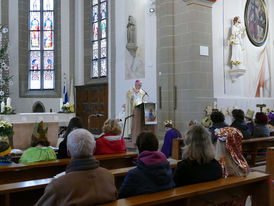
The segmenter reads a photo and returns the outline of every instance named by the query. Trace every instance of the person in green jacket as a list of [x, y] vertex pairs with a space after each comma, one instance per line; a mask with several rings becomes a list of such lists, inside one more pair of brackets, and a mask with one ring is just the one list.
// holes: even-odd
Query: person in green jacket
[[28, 163], [32, 162], [43, 161], [56, 160], [56, 155], [54, 150], [50, 147], [49, 146], [49, 142], [47, 139], [47, 135], [48, 127], [45, 127], [43, 121], [41, 121], [41, 122], [35, 125], [34, 130], [32, 134], [31, 145], [31, 147], [24, 151], [19, 161], [19, 163]]

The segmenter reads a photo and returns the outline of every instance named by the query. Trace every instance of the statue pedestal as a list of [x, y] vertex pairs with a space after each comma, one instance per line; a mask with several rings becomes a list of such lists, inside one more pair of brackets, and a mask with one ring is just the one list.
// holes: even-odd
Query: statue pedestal
[[229, 73], [233, 83], [234, 82], [237, 80], [237, 79], [245, 74], [246, 70], [242, 69], [231, 69], [233, 70], [229, 70]]
[[48, 127], [48, 139], [50, 143], [50, 145], [55, 147], [57, 142], [58, 138], [59, 125], [67, 125], [70, 119], [75, 116], [75, 113], [22, 113], [18, 113], [20, 114], [10, 115], [0, 115], [0, 120], [2, 121], [6, 121], [13, 124], [14, 135], [13, 136], [13, 148], [17, 149], [21, 149], [24, 150], [30, 147], [31, 137], [34, 126], [34, 124], [39, 122], [41, 121], [45, 122]]

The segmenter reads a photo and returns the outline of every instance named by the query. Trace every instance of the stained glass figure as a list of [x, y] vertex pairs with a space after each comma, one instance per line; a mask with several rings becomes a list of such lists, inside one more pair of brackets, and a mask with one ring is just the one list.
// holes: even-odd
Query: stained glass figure
[[39, 10], [40, 10], [40, 0], [30, 0], [30, 11]]
[[53, 51], [45, 51], [44, 54], [44, 70], [53, 70], [54, 68], [54, 55]]
[[34, 31], [30, 32], [30, 49], [33, 50], [39, 50], [40, 48], [40, 32], [38, 31]]
[[53, 12], [44, 12], [44, 16], [43, 20], [44, 30], [53, 30]]
[[31, 71], [31, 75], [30, 80], [31, 78], [30, 85], [30, 89], [40, 89], [40, 72], [38, 71]]
[[93, 42], [93, 59], [98, 59], [98, 41], [94, 41], [96, 42]]
[[102, 20], [104, 21], [101, 21], [101, 34], [102, 32], [101, 36], [102, 34], [102, 38], [106, 38], [106, 20]]
[[106, 58], [102, 58], [104, 59], [101, 59], [101, 76], [104, 77], [102, 76], [107, 76], [106, 71], [107, 73], [107, 71], [106, 67], [107, 69], [106, 65], [107, 63]]
[[106, 46], [107, 44], [106, 39], [102, 39], [104, 40], [101, 40], [101, 58], [106, 57], [107, 53], [106, 55], [107, 48], [106, 50], [107, 47]]
[[40, 70], [41, 66], [40, 59], [40, 52], [36, 51], [32, 51], [30, 54], [30, 62], [31, 68], [29, 69], [34, 70]]
[[94, 5], [98, 4], [98, 0], [93, 0], [93, 5]]
[[101, 19], [105, 19], [107, 14], [106, 7], [106, 2], [102, 2], [104, 3], [101, 3], [100, 7], [101, 15]]
[[93, 22], [97, 22], [98, 20], [98, 5], [97, 5], [93, 7]]
[[94, 23], [93, 26], [93, 39], [91, 40], [98, 40], [98, 23]]
[[30, 30], [39, 31], [40, 29], [40, 12], [30, 12]]
[[53, 32], [51, 31], [45, 31], [44, 34], [44, 49], [47, 50], [52, 50], [53, 48]]
[[93, 73], [92, 77], [95, 78], [93, 77], [98, 77], [99, 75], [98, 64], [98, 60], [94, 60], [93, 63]]
[[53, 81], [54, 79], [53, 80], [54, 72], [52, 71], [45, 71], [44, 74], [44, 78], [43, 76], [44, 80], [44, 86], [43, 84], [44, 89], [53, 89], [54, 87]]
[[44, 0], [43, 9], [46, 10], [53, 10], [54, 6], [53, 8], [53, 0]]

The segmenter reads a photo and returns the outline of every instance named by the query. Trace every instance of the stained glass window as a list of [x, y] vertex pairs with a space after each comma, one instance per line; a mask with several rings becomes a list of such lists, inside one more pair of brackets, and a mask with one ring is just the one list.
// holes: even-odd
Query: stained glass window
[[91, 36], [91, 58], [92, 62], [91, 66], [90, 77], [91, 79], [94, 78], [106, 77], [107, 75], [108, 68], [107, 59], [108, 61], [107, 50], [108, 46], [107, 35], [108, 13], [107, 0], [91, 0], [92, 6], [92, 8], [90, 12], [92, 16], [91, 20], [92, 24], [91, 31], [92, 35]]
[[35, 90], [37, 89], [42, 90], [54, 89], [54, 81], [55, 77], [54, 64], [54, 9], [54, 0], [30, 0], [29, 21], [29, 90]]

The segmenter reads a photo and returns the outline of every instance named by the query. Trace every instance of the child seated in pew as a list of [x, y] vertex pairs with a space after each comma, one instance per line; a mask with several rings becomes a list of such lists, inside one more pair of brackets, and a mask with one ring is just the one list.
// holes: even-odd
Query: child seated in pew
[[257, 112], [255, 116], [255, 123], [253, 136], [254, 138], [263, 137], [269, 137], [270, 135], [269, 127], [267, 126], [268, 122], [268, 118], [266, 114], [263, 112]]
[[126, 147], [124, 138], [121, 135], [121, 127], [118, 122], [114, 119], [109, 119], [105, 121], [103, 128], [103, 132], [104, 132], [100, 137], [96, 139], [96, 146], [94, 154], [96, 155], [103, 154], [110, 154], [121, 153], [126, 152]]
[[156, 192], [173, 188], [175, 185], [172, 178], [172, 172], [168, 161], [165, 155], [161, 152], [157, 152], [159, 144], [158, 140], [154, 134], [150, 132], [142, 132], [137, 138], [136, 143], [139, 153], [138, 159], [136, 163], [137, 167], [129, 171], [124, 180], [120, 189], [119, 194], [119, 198], [124, 198], [137, 195]]
[[[247, 176], [250, 171], [250, 169], [247, 162], [241, 153], [242, 149], [242, 145], [241, 145], [243, 137], [242, 133], [237, 129], [233, 127], [224, 127], [226, 128], [221, 128], [218, 130], [216, 130], [215, 134], [218, 138], [216, 148], [216, 158], [220, 163], [222, 165], [223, 173], [223, 177], [234, 176]], [[245, 203], [247, 198], [245, 195], [244, 197], [240, 197], [235, 199], [234, 201], [222, 204], [222, 206], [245, 206]]]
[[4, 141], [0, 141], [0, 165], [8, 165], [13, 163], [11, 159], [11, 158], [10, 154], [9, 156], [11, 149], [10, 145], [6, 142]]
[[201, 125], [198, 124], [193, 126], [186, 132], [184, 142], [185, 146], [183, 149], [182, 161], [177, 164], [173, 178], [175, 183], [177, 187], [180, 186], [188, 185], [203, 182], [209, 181], [216, 180], [222, 177], [222, 170], [221, 166], [218, 162], [214, 157], [215, 157], [214, 147], [211, 141], [211, 134]]
[[19, 160], [19, 163], [26, 163], [42, 161], [56, 160], [56, 155], [54, 150], [50, 147], [49, 146], [49, 142], [47, 139], [47, 135], [48, 127], [44, 128], [44, 124], [42, 120], [41, 122], [35, 125], [34, 130], [32, 134], [31, 145], [31, 147], [24, 151], [24, 152]]

